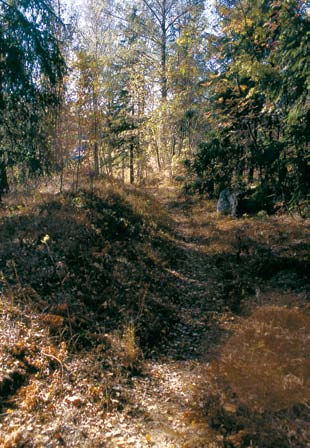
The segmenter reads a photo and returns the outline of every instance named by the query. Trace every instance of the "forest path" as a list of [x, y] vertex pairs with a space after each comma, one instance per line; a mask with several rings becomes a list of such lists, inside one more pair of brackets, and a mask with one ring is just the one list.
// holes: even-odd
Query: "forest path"
[[[208, 215], [204, 205], [194, 204], [195, 212], [188, 200], [177, 198], [175, 188], [165, 187], [155, 193], [156, 198], [166, 207], [174, 221], [178, 251], [174, 269], [168, 272], [175, 280], [179, 295], [175, 311], [177, 323], [172, 333], [168, 336], [166, 345], [160, 348], [159, 353], [154, 353], [154, 357], [145, 361], [145, 375], [134, 379], [134, 387], [129, 392], [129, 401], [133, 406], [123, 414], [112, 414], [107, 422], [107, 426], [109, 441], [106, 447], [136, 447], [179, 448], [219, 447], [219, 436], [213, 433], [206, 421], [204, 396], [208, 390], [206, 370], [216, 348], [217, 342], [222, 339], [221, 332], [216, 327], [206, 329], [211, 315], [218, 314], [214, 311], [214, 303], [210, 303], [206, 247], [208, 243], [206, 228], [209, 232]], [[211, 345], [207, 343], [211, 338]]]
[[[107, 210], [118, 211], [120, 219], [107, 222], [110, 229], [99, 248], [84, 242], [90, 228], [102, 226], [102, 209], [109, 204], [102, 201], [111, 188], [91, 197], [85, 210], [75, 206], [90, 197], [85, 193], [43, 196], [42, 202], [20, 207], [21, 197], [13, 198], [9, 207], [3, 208], [2, 236], [5, 243], [2, 252], [7, 278], [18, 283], [15, 291], [4, 278], [7, 291], [0, 298], [0, 395], [3, 400], [0, 423], [0, 445], [9, 448], [73, 447], [92, 448], [171, 448], [310, 447], [309, 385], [310, 283], [310, 221], [285, 214], [269, 216], [263, 213], [238, 219], [217, 216], [214, 201], [181, 196], [175, 186], [166, 185], [146, 192], [130, 187], [116, 196]], [[49, 274], [55, 260], [62, 260], [64, 255], [73, 265], [66, 282]], [[119, 240], [113, 240], [114, 225], [127, 216], [135, 237], [121, 234]], [[98, 315], [87, 305], [95, 284], [100, 299]], [[135, 223], [141, 212], [146, 219], [148, 235], [141, 233]], [[106, 264], [97, 264], [108, 248], [110, 252]], [[41, 246], [46, 237], [54, 258]], [[81, 255], [82, 270], [75, 263], [76, 253]], [[116, 289], [101, 287], [108, 278]], [[135, 214], [125, 206], [129, 197]], [[143, 360], [136, 334], [146, 354]], [[114, 307], [119, 294], [123, 300], [118, 307]], [[122, 311], [120, 325], [114, 319]], [[108, 297], [112, 308], [105, 311]], [[22, 284], [17, 273], [24, 274]], [[75, 239], [80, 245], [69, 246]], [[77, 216], [84, 224], [77, 226]]]

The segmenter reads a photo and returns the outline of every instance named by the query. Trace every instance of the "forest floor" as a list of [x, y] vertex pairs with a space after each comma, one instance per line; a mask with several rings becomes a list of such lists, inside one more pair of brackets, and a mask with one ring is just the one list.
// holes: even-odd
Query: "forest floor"
[[310, 305], [310, 220], [284, 214], [270, 217], [263, 213], [258, 216], [235, 219], [217, 216], [214, 202], [180, 195], [177, 186], [165, 184], [144, 192], [130, 188], [125, 192], [119, 187], [105, 191], [54, 196], [43, 194], [32, 200], [13, 196], [1, 210], [0, 357], [0, 446], [7, 448], [67, 447], [182, 448], [310, 447]]

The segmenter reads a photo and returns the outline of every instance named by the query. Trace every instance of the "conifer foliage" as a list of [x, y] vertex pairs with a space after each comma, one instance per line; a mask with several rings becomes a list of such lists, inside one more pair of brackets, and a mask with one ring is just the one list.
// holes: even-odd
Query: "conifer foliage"
[[[221, 189], [237, 184], [246, 187], [254, 185], [263, 201], [262, 208], [270, 208], [264, 198], [271, 198], [271, 209], [275, 203], [298, 204], [308, 199], [310, 184], [309, 134], [310, 122], [310, 81], [309, 70], [310, 2], [303, 0], [216, 0], [177, 0], [161, 1], [127, 0], [123, 1], [91, 0], [80, 6], [82, 20], [76, 24], [73, 44], [65, 39], [64, 27], [60, 19], [60, 5], [54, 0], [0, 0], [0, 166], [5, 168], [21, 162], [28, 172], [46, 172], [46, 167], [59, 158], [62, 169], [70, 159], [70, 153], [84, 140], [86, 147], [85, 168], [96, 176], [104, 174], [138, 184], [161, 170], [179, 178], [184, 178], [184, 162], [190, 173], [189, 188], [217, 196]], [[66, 69], [63, 51], [69, 56], [67, 62], [71, 69], [63, 90], [59, 86]], [[65, 101], [64, 116], [56, 125], [55, 112], [62, 114], [56, 107], [60, 97]], [[66, 122], [67, 141], [59, 124]], [[1, 189], [5, 189], [6, 177], [3, 172]]]
[[58, 91], [57, 86], [63, 77], [65, 69], [65, 63], [62, 55], [59, 37], [62, 24], [56, 12], [56, 8], [53, 0], [1, 0], [0, 5], [0, 136], [0, 159], [5, 166], [11, 165], [20, 160], [29, 162], [31, 170], [36, 170], [40, 163], [38, 151], [43, 151], [43, 142], [47, 134], [42, 127], [48, 108], [56, 104], [58, 99]]
[[258, 0], [217, 1], [218, 29], [209, 42], [211, 67], [207, 77], [206, 87], [208, 91], [210, 102], [207, 108], [209, 131], [192, 166], [200, 180], [199, 187], [216, 195], [220, 189], [234, 183], [256, 183], [265, 197], [269, 195], [287, 202], [295, 202], [306, 196], [309, 191], [310, 168], [309, 151], [310, 87], [309, 68], [310, 61], [309, 44], [310, 29], [309, 2], [294, 0], [284, 1], [286, 2]]

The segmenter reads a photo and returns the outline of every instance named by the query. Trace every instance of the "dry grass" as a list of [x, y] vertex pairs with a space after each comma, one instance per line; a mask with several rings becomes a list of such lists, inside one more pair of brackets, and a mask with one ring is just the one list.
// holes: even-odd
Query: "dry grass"
[[229, 340], [221, 352], [221, 356], [214, 367], [216, 377], [220, 377], [240, 403], [255, 411], [261, 412], [268, 411], [278, 411], [287, 409], [297, 404], [307, 403], [310, 399], [310, 370], [309, 355], [310, 315], [298, 309], [289, 309], [284, 307], [266, 306], [255, 310], [251, 317], [246, 319]]
[[[235, 448], [305, 448], [310, 434], [309, 425], [309, 343], [310, 317], [307, 302], [309, 295], [309, 222], [285, 216], [244, 218], [239, 220], [217, 217], [213, 202], [175, 199], [172, 187], [165, 186], [165, 202], [171, 208], [178, 207], [178, 225], [191, 225], [181, 236], [173, 230], [172, 219], [160, 202], [136, 188], [97, 183], [90, 189], [86, 182], [84, 190], [59, 194], [41, 192], [34, 195], [17, 194], [7, 199], [6, 206], [0, 210], [1, 264], [0, 293], [0, 395], [1, 399], [0, 444], [4, 448], [73, 446], [94, 448], [105, 446], [104, 432], [105, 422], [112, 412], [125, 412], [130, 406], [129, 398], [133, 376], [142, 374], [144, 357], [153, 350], [159, 355], [174, 326], [178, 304], [196, 302], [215, 319], [207, 328], [209, 367], [204, 370], [204, 388], [197, 388], [197, 403], [204, 396], [205, 408], [199, 418], [217, 440], [213, 446]], [[199, 257], [196, 285], [204, 288], [202, 304], [201, 292], [179, 288], [190, 276], [188, 262]], [[204, 446], [203, 439], [196, 443], [194, 434], [192, 446]]]
[[259, 306], [250, 316], [235, 323], [231, 336], [221, 349], [218, 357], [212, 362], [206, 375], [209, 380], [209, 388], [206, 398], [206, 415], [211, 427], [221, 433], [227, 446], [242, 448], [249, 447], [306, 447], [310, 432], [309, 422], [310, 408], [310, 376], [309, 349], [310, 319], [309, 310], [282, 306]]
[[0, 396], [1, 402], [0, 445], [7, 448], [51, 446], [99, 447], [104, 445], [104, 428], [106, 414], [127, 407], [127, 392], [131, 385], [131, 377], [141, 372], [143, 352], [159, 341], [156, 329], [170, 325], [169, 311], [161, 300], [157, 280], [162, 275], [160, 265], [153, 264], [157, 257], [152, 248], [152, 238], [158, 236], [160, 245], [172, 222], [163, 207], [148, 195], [132, 187], [98, 183], [89, 191], [89, 186], [75, 193], [68, 191], [63, 194], [45, 193], [26, 194], [16, 193], [8, 197], [4, 206], [0, 209], [1, 264], [0, 293]]
[[310, 439], [310, 387], [309, 341], [310, 329], [309, 298], [310, 276], [310, 242], [309, 221], [286, 215], [245, 217], [240, 220], [216, 216], [214, 202], [202, 201], [193, 205], [191, 212], [191, 239], [200, 244], [200, 253], [207, 282], [208, 293], [212, 300], [209, 309], [209, 320], [204, 343], [204, 356], [210, 363], [209, 368], [203, 369], [204, 381], [197, 386], [197, 401], [205, 396], [205, 417], [198, 413], [196, 417], [202, 422], [204, 418], [218, 435], [219, 446], [234, 448], [266, 448], [307, 447]]

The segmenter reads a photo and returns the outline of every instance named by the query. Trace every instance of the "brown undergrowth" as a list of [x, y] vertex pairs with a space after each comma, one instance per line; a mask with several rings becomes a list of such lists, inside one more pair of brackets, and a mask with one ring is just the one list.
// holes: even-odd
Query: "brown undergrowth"
[[[1, 322], [0, 345], [0, 392], [1, 408], [0, 445], [5, 447], [34, 446], [102, 446], [103, 441], [98, 426], [104, 425], [104, 415], [114, 409], [122, 409], [126, 403], [126, 388], [130, 387], [131, 377], [141, 373], [142, 358], [168, 334], [168, 329], [174, 320], [173, 307], [162, 299], [166, 281], [163, 265], [165, 261], [157, 257], [156, 249], [152, 247], [154, 238], [160, 246], [171, 226], [171, 220], [158, 202], [137, 189], [116, 185], [102, 185], [99, 181], [94, 190], [83, 189], [76, 193], [23, 195], [9, 197], [1, 211], [0, 235], [1, 239], [0, 318]], [[81, 408], [87, 413], [79, 415]]]
[[205, 412], [210, 426], [221, 433], [226, 446], [237, 447], [306, 447], [309, 439], [309, 423], [310, 381], [309, 348], [310, 316], [309, 311], [298, 307], [289, 308], [284, 306], [260, 306], [246, 319], [236, 325], [231, 336], [222, 348], [219, 356], [210, 365], [207, 375], [212, 378], [212, 392], [207, 395]]
[[[233, 220], [229, 218], [220, 218], [215, 215], [212, 203], [202, 202], [201, 206], [195, 205], [190, 218], [193, 231], [190, 237], [198, 242], [205, 265], [206, 276], [209, 280], [209, 298], [216, 304], [214, 312], [209, 312], [209, 321], [202, 347], [202, 358], [209, 362], [201, 364], [205, 379], [197, 388], [196, 394], [197, 400], [204, 396], [205, 410], [196, 414], [199, 421], [206, 421], [211, 428], [217, 432], [219, 441], [217, 446], [235, 448], [260, 447], [308, 447], [310, 436], [310, 355], [309, 344], [310, 326], [309, 285], [310, 276], [309, 253], [309, 221], [286, 215], [260, 218], [256, 216]], [[203, 443], [196, 446], [209, 446]], [[208, 209], [208, 218], [204, 217]]]
[[[138, 378], [148, 381], [145, 361], [155, 359], [160, 366], [161, 359], [194, 360], [204, 381], [197, 380], [194, 393], [200, 405], [198, 410], [189, 402], [183, 414], [190, 415], [191, 438], [175, 443], [175, 447], [259, 448], [306, 447], [310, 432], [309, 361], [309, 222], [288, 216], [254, 216], [235, 220], [217, 217], [212, 202], [175, 196], [175, 188], [158, 192], [158, 199], [138, 189], [99, 182], [90, 189], [86, 188], [74, 193], [9, 196], [1, 212], [0, 340], [0, 445], [5, 448], [36, 447], [105, 447], [111, 427], [111, 413], [120, 415], [118, 422], [128, 418], [128, 434], [123, 435], [123, 447], [155, 446], [150, 435], [132, 441], [135, 387]], [[207, 428], [196, 440], [194, 423]], [[192, 321], [197, 314], [198, 326]]]

